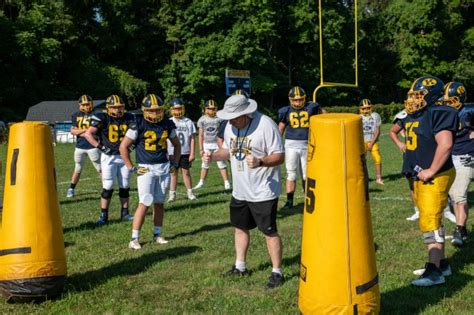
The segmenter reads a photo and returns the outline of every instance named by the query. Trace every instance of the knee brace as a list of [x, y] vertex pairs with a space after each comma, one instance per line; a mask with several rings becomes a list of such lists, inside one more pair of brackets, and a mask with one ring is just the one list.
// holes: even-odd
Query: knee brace
[[119, 197], [122, 198], [128, 198], [129, 196], [129, 192], [130, 188], [119, 188]]
[[425, 244], [444, 243], [445, 241], [445, 228], [442, 226], [436, 230], [423, 233], [424, 242]]
[[296, 181], [297, 177], [297, 173], [296, 171], [288, 170], [287, 171], [287, 180], [292, 181]]
[[101, 195], [102, 198], [107, 199], [111, 199], [111, 198], [113, 194], [113, 189], [109, 190], [105, 189], [103, 189]]

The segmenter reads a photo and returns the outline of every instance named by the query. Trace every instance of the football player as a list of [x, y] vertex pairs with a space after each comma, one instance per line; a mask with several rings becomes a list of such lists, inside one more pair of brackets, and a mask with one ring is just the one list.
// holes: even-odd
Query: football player
[[294, 195], [296, 184], [297, 175], [299, 172], [302, 179], [303, 190], [305, 186], [306, 173], [307, 153], [309, 125], [309, 120], [311, 116], [323, 113], [323, 109], [317, 103], [311, 102], [306, 102], [306, 93], [301, 87], [297, 86], [291, 88], [288, 95], [290, 104], [279, 109], [278, 112], [278, 125], [281, 135], [285, 134], [285, 162], [287, 174], [286, 185], [287, 200], [284, 206], [286, 208], [292, 208]]
[[100, 176], [100, 151], [96, 148], [95, 148], [85, 139], [84, 134], [88, 128], [89, 128], [93, 110], [93, 99], [88, 95], [82, 95], [79, 99], [79, 111], [73, 113], [71, 118], [72, 124], [70, 131], [76, 138], [74, 157], [75, 167], [71, 179], [71, 183], [66, 196], [68, 198], [74, 197], [75, 193], [75, 188], [80, 178], [81, 173], [85, 160], [85, 156], [87, 155]]
[[[131, 240], [128, 247], [136, 250], [141, 248], [139, 241], [139, 234], [144, 221], [147, 208], [153, 204], [154, 210], [153, 220], [154, 224], [153, 241], [159, 244], [167, 244], [167, 240], [161, 236], [162, 230], [164, 211], [163, 205], [166, 192], [169, 185], [169, 174], [176, 172], [181, 150], [174, 123], [170, 120], [164, 118], [164, 102], [154, 94], [149, 94], [142, 100], [142, 108], [143, 116], [137, 116], [136, 122], [131, 124], [120, 146], [120, 154], [128, 170], [132, 172], [137, 172], [137, 184], [139, 199], [139, 203], [134, 215]], [[173, 160], [169, 161], [167, 155], [167, 138], [171, 141], [174, 147]], [[137, 169], [130, 159], [129, 148], [135, 143]]]
[[371, 101], [368, 99], [363, 99], [359, 105], [359, 112], [362, 119], [363, 131], [364, 137], [364, 141], [366, 152], [370, 152], [375, 164], [376, 178], [376, 183], [382, 185], [384, 184], [382, 178], [382, 159], [380, 153], [379, 147], [377, 142], [380, 135], [381, 118], [379, 114], [373, 111]]
[[[183, 100], [179, 98], [176, 98], [171, 101], [171, 113], [172, 117], [170, 119], [176, 126], [176, 131], [181, 147], [181, 154], [178, 166], [182, 169], [183, 182], [187, 190], [187, 195], [189, 200], [197, 199], [192, 190], [192, 181], [189, 168], [190, 169], [193, 161], [195, 158], [195, 140], [196, 128], [193, 122], [189, 118], [185, 117], [185, 108]], [[170, 191], [168, 201], [171, 202], [176, 199], [176, 192], [178, 172], [171, 173]], [[168, 141], [168, 152], [171, 160], [174, 160], [173, 154], [174, 150], [172, 143]]]
[[442, 212], [447, 203], [449, 189], [454, 179], [455, 173], [451, 157], [454, 135], [457, 129], [458, 123], [457, 111], [453, 108], [444, 105], [434, 106], [443, 95], [443, 83], [440, 79], [433, 76], [425, 76], [415, 80], [408, 93], [405, 102], [405, 109], [408, 115], [402, 122], [402, 126], [406, 134], [406, 149], [404, 157], [403, 172], [414, 180], [414, 200], [420, 212], [419, 226], [428, 250], [428, 260], [420, 277], [411, 283], [416, 286], [431, 286], [445, 283], [445, 276], [451, 275], [451, 269], [445, 257], [444, 247], [445, 237], [445, 230], [441, 222]]
[[[213, 152], [218, 149], [217, 138], [217, 134], [221, 124], [222, 124], [223, 120], [215, 116], [218, 108], [217, 103], [213, 100], [208, 100], [205, 102], [204, 115], [197, 121], [198, 131], [198, 139], [201, 158], [205, 152]], [[221, 176], [224, 181], [224, 190], [230, 190], [230, 184], [227, 173], [227, 166], [225, 161], [217, 161], [217, 165], [219, 169]], [[208, 173], [209, 165], [203, 162], [201, 166], [200, 181], [193, 189], [198, 189], [204, 186], [204, 183]]]
[[84, 135], [87, 140], [92, 146], [97, 148], [102, 152], [101, 157], [102, 185], [101, 201], [100, 203], [101, 211], [97, 225], [104, 225], [108, 223], [108, 210], [113, 192], [114, 180], [117, 177], [119, 189], [119, 195], [122, 207], [121, 212], [121, 220], [126, 221], [130, 221], [134, 219], [129, 213], [129, 181], [130, 173], [120, 156], [119, 149], [120, 143], [124, 137], [130, 123], [134, 122], [134, 115], [125, 112], [125, 105], [120, 96], [112, 95], [106, 99], [106, 113], [98, 113], [92, 116], [91, 121], [91, 125], [87, 130]]
[[470, 182], [474, 177], [474, 105], [464, 105], [467, 95], [466, 89], [462, 83], [458, 82], [450, 82], [445, 85], [442, 104], [452, 107], [458, 110], [459, 126], [454, 142], [452, 157], [456, 172], [456, 177], [450, 189], [449, 194], [453, 203], [456, 220], [456, 227], [453, 234], [452, 244], [458, 247], [462, 247], [467, 239], [467, 231], [466, 226], [469, 207], [467, 197]]

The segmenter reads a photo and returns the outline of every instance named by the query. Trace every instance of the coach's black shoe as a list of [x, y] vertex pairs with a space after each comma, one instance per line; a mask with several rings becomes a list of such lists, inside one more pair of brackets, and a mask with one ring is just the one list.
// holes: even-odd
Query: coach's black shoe
[[272, 289], [282, 285], [284, 283], [285, 279], [283, 275], [283, 274], [272, 272], [269, 278], [269, 280], [267, 284], [267, 288]]
[[231, 269], [223, 274], [223, 277], [233, 277], [238, 276], [236, 277], [246, 276], [250, 275], [250, 272], [247, 270], [242, 271], [238, 269], [237, 269], [235, 265], [233, 265]]
[[289, 209], [293, 208], [293, 200], [289, 199], [291, 200], [287, 200], [287, 201], [283, 207], [285, 209]]
[[454, 246], [458, 247], [462, 247], [467, 239], [467, 231], [465, 227], [461, 226], [456, 226], [456, 227], [453, 233], [453, 238], [451, 242]]

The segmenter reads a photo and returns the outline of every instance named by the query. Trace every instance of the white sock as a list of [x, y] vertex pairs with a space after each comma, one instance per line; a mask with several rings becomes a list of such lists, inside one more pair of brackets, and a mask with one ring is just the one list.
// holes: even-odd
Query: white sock
[[282, 273], [281, 268], [272, 268], [272, 272], [274, 273], [278, 273], [278, 274], [282, 275]]
[[225, 180], [225, 184], [229, 184], [231, 183], [227, 180]]
[[419, 210], [415, 205], [414, 210], [417, 214], [419, 211]]
[[133, 239], [137, 239], [139, 238], [140, 230], [138, 230], [132, 229], [132, 234], [131, 238]]
[[204, 180], [200, 179], [199, 183], [197, 184], [204, 185]]
[[176, 193], [176, 191], [171, 191], [170, 189], [169, 194], [171, 195], [175, 195]]
[[187, 189], [187, 193], [190, 194], [194, 193], [193, 192], [193, 190], [191, 189]]
[[246, 265], [245, 261], [242, 261], [236, 260], [235, 265], [236, 269], [240, 270], [241, 271], [245, 271], [246, 269]]
[[154, 233], [153, 231], [154, 236], [158, 236], [162, 233], [161, 232], [162, 227], [160, 226], [154, 226]]

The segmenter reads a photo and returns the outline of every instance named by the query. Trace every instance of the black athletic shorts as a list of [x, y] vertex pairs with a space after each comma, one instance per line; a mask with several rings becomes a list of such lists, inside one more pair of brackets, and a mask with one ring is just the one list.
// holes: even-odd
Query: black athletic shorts
[[410, 190], [413, 192], [414, 188], [414, 179], [412, 175], [407, 173], [405, 173], [405, 176], [408, 182]]
[[271, 235], [277, 233], [276, 217], [278, 202], [278, 198], [272, 200], [260, 202], [251, 202], [238, 200], [232, 197], [230, 204], [230, 223], [234, 226], [241, 229], [250, 230], [256, 227], [263, 233], [266, 235]]
[[[185, 155], [181, 155], [180, 158], [178, 165], [179, 163], [179, 168], [186, 169], [190, 169], [192, 164], [192, 162], [189, 162], [189, 154]], [[170, 156], [170, 160], [172, 160], [172, 156]]]

